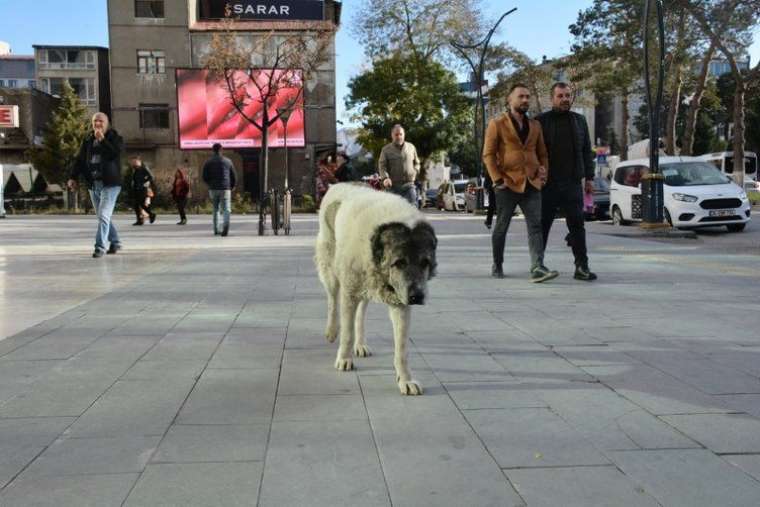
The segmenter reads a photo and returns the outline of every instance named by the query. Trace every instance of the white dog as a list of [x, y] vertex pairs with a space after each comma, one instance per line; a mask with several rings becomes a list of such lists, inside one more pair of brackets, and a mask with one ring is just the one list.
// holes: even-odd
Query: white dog
[[364, 321], [367, 302], [371, 299], [388, 305], [394, 333], [394, 364], [398, 386], [402, 394], [416, 395], [423, 393], [420, 384], [412, 378], [407, 359], [407, 338], [410, 321], [410, 305], [424, 304], [427, 291], [427, 281], [435, 275], [437, 240], [433, 229], [418, 210], [401, 197], [389, 193], [376, 191], [362, 185], [345, 183], [332, 186], [321, 202], [315, 260], [320, 278], [326, 290], [328, 301], [326, 337], [332, 343], [340, 332], [340, 342], [335, 365], [338, 370], [349, 370], [353, 368], [352, 352], [361, 357], [371, 355], [365, 339]]

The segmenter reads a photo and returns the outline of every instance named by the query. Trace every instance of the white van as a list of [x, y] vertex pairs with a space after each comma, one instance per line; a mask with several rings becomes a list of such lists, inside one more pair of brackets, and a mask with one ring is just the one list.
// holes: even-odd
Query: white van
[[[758, 182], [758, 162], [757, 153], [744, 151], [744, 165], [745, 169], [744, 182], [744, 186], [746, 190], [760, 191], [760, 185]], [[695, 158], [711, 163], [722, 172], [728, 175], [732, 175], [734, 170], [734, 163], [733, 152], [717, 152], [703, 155]]]
[[[664, 177], [664, 208], [665, 219], [675, 228], [692, 228], [725, 225], [729, 231], [737, 232], [743, 230], [750, 219], [751, 206], [745, 191], [714, 166], [696, 157], [661, 157], [660, 162], [660, 169]], [[613, 223], [619, 225], [642, 220], [641, 177], [649, 171], [649, 159], [638, 159], [620, 163], [617, 167], [610, 185], [610, 207]]]

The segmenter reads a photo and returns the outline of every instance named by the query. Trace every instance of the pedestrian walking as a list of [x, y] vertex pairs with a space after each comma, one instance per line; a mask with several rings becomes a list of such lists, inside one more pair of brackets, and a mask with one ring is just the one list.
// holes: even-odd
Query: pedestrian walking
[[336, 162], [337, 167], [334, 175], [338, 182], [348, 182], [360, 180], [348, 156], [345, 152], [342, 151], [337, 153]]
[[140, 155], [134, 155], [129, 158], [129, 163], [132, 170], [131, 181], [136, 219], [134, 226], [140, 226], [144, 224], [144, 217], [147, 216], [151, 224], [156, 221], [156, 215], [151, 208], [152, 199], [155, 195], [155, 182], [153, 174], [148, 167], [142, 160]]
[[587, 122], [584, 116], [570, 110], [572, 106], [573, 94], [569, 84], [562, 82], [557, 82], [551, 87], [552, 109], [536, 117], [542, 127], [549, 163], [548, 181], [542, 192], [542, 231], [544, 243], [548, 242], [548, 236], [558, 209], [563, 212], [569, 232], [567, 240], [573, 252], [575, 264], [574, 279], [586, 281], [597, 280], [597, 275], [589, 270], [584, 219], [584, 194], [591, 195], [591, 203], [593, 207], [593, 183], [595, 168]]
[[171, 195], [178, 209], [180, 220], [176, 225], [186, 225], [187, 223], [186, 211], [185, 211], [188, 198], [190, 191], [190, 184], [184, 168], [177, 168], [172, 186]]
[[[104, 113], [98, 112], [92, 116], [92, 131], [88, 133], [83, 141], [73, 165], [67, 185], [70, 190], [76, 190], [80, 176], [85, 180], [98, 221], [92, 258], [101, 258], [105, 253], [116, 254], [122, 247], [117, 230], [111, 220], [116, 201], [121, 190], [122, 181], [121, 172], [121, 156], [123, 141], [120, 135], [110, 127], [108, 116]], [[110, 243], [107, 252], [105, 246], [106, 240]]]
[[541, 188], [546, 180], [548, 163], [540, 123], [527, 117], [531, 93], [525, 85], [517, 84], [510, 89], [508, 100], [509, 111], [491, 120], [486, 131], [483, 158], [494, 187], [497, 217], [492, 236], [493, 261], [492, 276], [504, 279], [503, 264], [506, 235], [515, 209], [518, 205], [524, 214], [528, 232], [528, 241], [531, 260], [530, 278], [531, 282], [542, 282], [558, 277], [558, 272], [548, 269], [544, 264], [544, 246], [541, 224]]
[[382, 148], [378, 162], [378, 170], [384, 187], [394, 193], [403, 197], [413, 205], [417, 207], [417, 192], [415, 183], [419, 175], [421, 164], [414, 145], [406, 141], [404, 128], [397, 124], [393, 126], [391, 134], [392, 142]]
[[234, 166], [230, 159], [222, 155], [222, 145], [216, 142], [212, 147], [213, 153], [211, 158], [207, 160], [203, 167], [202, 174], [203, 181], [209, 186], [209, 194], [213, 207], [213, 226], [215, 235], [227, 236], [229, 231], [231, 208], [231, 193], [236, 184], [236, 179]]
[[322, 199], [327, 192], [330, 185], [338, 182], [338, 181], [335, 175], [336, 167], [332, 155], [328, 155], [318, 163], [317, 171], [316, 186], [317, 208], [320, 206]]

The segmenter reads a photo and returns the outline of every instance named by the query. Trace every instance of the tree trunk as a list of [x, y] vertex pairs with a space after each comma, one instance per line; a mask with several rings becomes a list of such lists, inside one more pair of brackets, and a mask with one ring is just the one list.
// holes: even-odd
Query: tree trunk
[[734, 125], [733, 140], [733, 178], [740, 187], [744, 189], [744, 178], [745, 174], [744, 165], [744, 139], [745, 127], [744, 120], [745, 116], [744, 107], [746, 86], [741, 75], [736, 80], [736, 84], [733, 108], [733, 121]]
[[629, 129], [629, 125], [628, 127], [630, 117], [629, 110], [629, 91], [626, 89], [622, 91], [622, 126], [620, 144], [620, 152], [621, 161], [624, 161], [628, 159]]
[[701, 101], [703, 97], [706, 85], [709, 69], [709, 64], [713, 57], [716, 49], [714, 44], [711, 44], [702, 61], [701, 70], [696, 85], [695, 91], [688, 108], [684, 135], [682, 143], [681, 155], [688, 156], [693, 155], [693, 151], [694, 139], [698, 114], [701, 108]]
[[682, 84], [682, 69], [681, 65], [676, 64], [673, 69], [674, 73], [673, 84], [666, 123], [666, 143], [665, 150], [666, 154], [672, 156], [676, 154], [676, 127], [677, 119], [680, 103], [680, 96]]

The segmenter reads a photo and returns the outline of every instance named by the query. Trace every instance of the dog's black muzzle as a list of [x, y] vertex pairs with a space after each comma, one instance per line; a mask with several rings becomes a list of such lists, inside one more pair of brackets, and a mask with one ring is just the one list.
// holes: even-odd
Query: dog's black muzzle
[[425, 301], [425, 292], [418, 289], [412, 289], [409, 294], [409, 305], [423, 305]]

